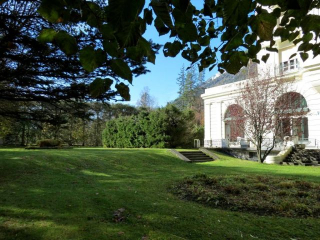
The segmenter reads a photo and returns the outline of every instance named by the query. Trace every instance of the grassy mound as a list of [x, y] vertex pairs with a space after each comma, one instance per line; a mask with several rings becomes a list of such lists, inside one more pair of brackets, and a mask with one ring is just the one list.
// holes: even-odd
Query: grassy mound
[[270, 215], [288, 217], [320, 217], [320, 184], [299, 180], [267, 176], [237, 175], [232, 175], [211, 177], [201, 174], [190, 178], [186, 178], [170, 189], [182, 199], [194, 201], [217, 208], [226, 209], [236, 211], [250, 212], [261, 215]]
[[[159, 240], [210, 240], [214, 239], [253, 240], [269, 239], [284, 240], [294, 239], [305, 240], [319, 240], [320, 232], [320, 218], [289, 218], [273, 216], [262, 216], [245, 212], [223, 210], [215, 207], [210, 207], [191, 201], [182, 201], [166, 189], [186, 177], [198, 174], [205, 174], [210, 177], [221, 175], [237, 175], [241, 178], [250, 179], [246, 176], [261, 175], [320, 183], [320, 168], [312, 167], [270, 165], [236, 159], [216, 152], [220, 159], [212, 162], [189, 164], [179, 159], [166, 149], [118, 149], [90, 148], [25, 150], [20, 148], [0, 148], [0, 240], [29, 240], [33, 239], [56, 240], [67, 239], [80, 240], [133, 240], [140, 239]], [[248, 199], [252, 198], [248, 192]]]

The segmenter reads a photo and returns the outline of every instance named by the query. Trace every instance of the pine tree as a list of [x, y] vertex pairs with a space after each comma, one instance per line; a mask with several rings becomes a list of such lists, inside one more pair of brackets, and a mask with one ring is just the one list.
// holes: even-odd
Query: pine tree
[[180, 71], [179, 75], [177, 79], [177, 83], [179, 87], [179, 92], [178, 90], [179, 96], [183, 95], [184, 91], [185, 83], [186, 80], [185, 69], [184, 65], [183, 65], [180, 70]]

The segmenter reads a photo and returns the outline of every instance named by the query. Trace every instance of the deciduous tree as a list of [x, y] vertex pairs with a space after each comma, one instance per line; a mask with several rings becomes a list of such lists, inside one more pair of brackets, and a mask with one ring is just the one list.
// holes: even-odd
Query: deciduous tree
[[277, 138], [282, 136], [281, 131], [284, 131], [282, 121], [282, 119], [287, 118], [290, 114], [295, 113], [295, 117], [305, 115], [305, 111], [296, 112], [293, 102], [299, 102], [298, 95], [292, 94], [286, 95], [292, 91], [292, 82], [295, 79], [288, 79], [280, 77], [275, 77], [268, 73], [261, 74], [261, 71], [259, 75], [251, 76], [246, 82], [239, 82], [240, 92], [233, 105], [229, 108], [230, 112], [232, 126], [236, 132], [240, 132], [256, 146], [257, 150], [257, 155], [259, 162], [263, 163], [275, 146]]
[[140, 97], [137, 102], [137, 106], [143, 108], [144, 108], [150, 111], [151, 109], [155, 108], [156, 102], [155, 98], [152, 95], [151, 97], [150, 91], [148, 87], [144, 87], [140, 94]]
[[[50, 0], [25, 0], [30, 4], [35, 3], [39, 14], [36, 18], [47, 20], [36, 24], [30, 24], [9, 33], [5, 30], [8, 25], [6, 21], [17, 16], [12, 12], [1, 14], [1, 42], [0, 58], [2, 62], [5, 58], [5, 54], [16, 48], [19, 42], [14, 36], [20, 36], [22, 32], [37, 28], [33, 35], [48, 46], [56, 46], [67, 56], [71, 58], [79, 57], [82, 67], [88, 72], [93, 73], [101, 67], [106, 66], [106, 72], [102, 78], [98, 78], [91, 82], [91, 95], [99, 96], [110, 91], [120, 95], [125, 99], [129, 99], [128, 83], [132, 82], [133, 76], [136, 72], [144, 69], [143, 65], [146, 61], [155, 62], [155, 50], [152, 44], [143, 37], [147, 25], [153, 25], [161, 35], [168, 34], [173, 40], [166, 43], [163, 50], [166, 56], [174, 57], [180, 53], [186, 59], [199, 65], [200, 70], [207, 68], [212, 69], [216, 67], [222, 72], [237, 73], [242, 66], [246, 66], [250, 59], [255, 62], [267, 61], [269, 54], [264, 55], [261, 60], [256, 57], [265, 41], [269, 44], [268, 51], [276, 51], [274, 37], [281, 37], [281, 41], [290, 40], [295, 44], [299, 44], [298, 53], [304, 61], [311, 54], [316, 57], [320, 52], [320, 42], [311, 40], [319, 38], [320, 34], [319, 22], [320, 16], [311, 11], [319, 8], [320, 4], [319, 0], [204, 0], [201, 9], [196, 9], [191, 0], [124, 0], [94, 1], [78, 0], [72, 1]], [[78, 86], [70, 90], [78, 92], [87, 92], [84, 87]], [[2, 0], [0, 4], [12, 4], [13, 0]], [[33, 42], [30, 48], [35, 50], [38, 43]], [[30, 17], [21, 15], [20, 19], [25, 21]], [[78, 30], [76, 35], [70, 30]], [[83, 36], [82, 41], [78, 36]]]

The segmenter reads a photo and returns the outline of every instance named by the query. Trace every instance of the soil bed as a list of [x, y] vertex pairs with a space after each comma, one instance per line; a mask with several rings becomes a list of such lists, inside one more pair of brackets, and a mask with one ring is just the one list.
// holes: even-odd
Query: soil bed
[[231, 210], [235, 211], [248, 212], [254, 213], [260, 215], [270, 215], [288, 217], [320, 217], [320, 184], [306, 181], [275, 177], [265, 176], [234, 175], [210, 177], [202, 174], [190, 178], [186, 178], [172, 187], [170, 191], [177, 195], [182, 199], [198, 202], [211, 207]]

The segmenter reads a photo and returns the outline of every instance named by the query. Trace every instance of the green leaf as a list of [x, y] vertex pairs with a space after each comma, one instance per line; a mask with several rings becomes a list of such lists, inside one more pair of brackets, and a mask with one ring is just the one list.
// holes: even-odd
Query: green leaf
[[301, 44], [300, 44], [298, 48], [298, 51], [302, 51], [306, 52], [312, 49], [313, 48], [313, 44], [308, 43], [310, 42], [305, 42]]
[[308, 53], [300, 53], [300, 56], [303, 61], [306, 61], [307, 60], [309, 56]]
[[236, 24], [247, 23], [248, 15], [250, 11], [252, 1], [250, 0], [224, 0], [223, 3], [223, 9], [222, 9], [224, 21], [231, 25], [233, 24], [238, 25]]
[[272, 52], [276, 52], [277, 54], [278, 50], [279, 49], [275, 48], [267, 47], [266, 50]]
[[198, 44], [192, 44], [191, 42], [191, 48], [196, 51], [197, 51], [197, 52], [201, 50], [201, 46]]
[[241, 46], [243, 42], [242, 37], [239, 33], [239, 36], [238, 34], [232, 38], [225, 46], [225, 49], [223, 50], [229, 51], [235, 49], [236, 49]]
[[138, 42], [137, 48], [141, 50], [142, 54], [147, 57], [148, 62], [155, 64], [155, 60], [156, 56], [154, 51], [153, 50], [151, 46], [151, 43], [145, 39], [144, 38], [140, 38]]
[[250, 45], [254, 44], [254, 43], [257, 39], [257, 35], [253, 33], [251, 34], [247, 34], [245, 37], [245, 42]]
[[243, 68], [244, 64], [243, 66], [239, 60], [235, 58], [236, 59], [232, 59], [232, 61], [226, 62], [224, 64], [225, 70], [229, 73], [233, 74], [237, 74], [241, 68], [242, 66]]
[[189, 42], [196, 41], [198, 37], [198, 34], [196, 26], [192, 23], [185, 23], [187, 24], [180, 25], [176, 25], [176, 30], [180, 39], [184, 42]]
[[117, 43], [117, 42], [109, 40], [104, 40], [103, 43], [103, 47], [106, 52], [111, 56], [114, 57], [118, 57], [119, 55], [119, 51], [118, 53], [119, 47]]
[[264, 6], [266, 6], [277, 5], [279, 1], [280, 0], [257, 0], [257, 2]]
[[202, 46], [208, 46], [210, 43], [211, 38], [208, 36], [203, 36], [205, 37], [198, 38], [198, 43]]
[[280, 18], [281, 14], [281, 9], [279, 7], [275, 8], [272, 12], [272, 16], [273, 14], [276, 18]]
[[128, 80], [131, 84], [132, 82], [132, 73], [127, 63], [120, 59], [114, 59], [116, 60], [111, 60], [111, 68], [114, 72], [116, 74], [122, 78]]
[[54, 29], [45, 29], [41, 31], [38, 37], [38, 41], [43, 43], [52, 42], [53, 42], [54, 39], [57, 33]]
[[154, 23], [157, 30], [160, 36], [163, 35], [167, 34], [170, 30], [170, 29], [166, 27], [162, 20], [158, 17], [156, 17], [155, 22], [156, 23]]
[[83, 67], [86, 71], [91, 72], [93, 71], [100, 66], [106, 61], [106, 56], [104, 52], [100, 49], [96, 50], [94, 50], [94, 48], [90, 46], [83, 48], [80, 52], [80, 61]]
[[172, 0], [172, 5], [173, 3], [174, 7], [179, 9], [183, 12], [186, 12], [190, 4], [190, 0]]
[[301, 27], [304, 33], [305, 34], [309, 34], [307, 33], [313, 32], [317, 35], [319, 35], [320, 31], [320, 23], [319, 25], [320, 20], [320, 16], [318, 15], [308, 15], [304, 17], [304, 18], [301, 22]]
[[86, 2], [86, 5], [84, 5], [80, 7], [81, 9], [82, 19], [86, 21], [91, 27], [99, 27], [101, 24], [102, 9], [100, 9], [100, 7], [97, 3], [91, 2]]
[[209, 4], [205, 3], [204, 4], [203, 12], [204, 16], [207, 16], [212, 18], [213, 17], [212, 12], [212, 10]]
[[113, 80], [108, 78], [105, 79], [97, 78], [90, 84], [89, 90], [90, 88], [90, 95], [95, 98], [96, 98], [105, 93], [109, 90], [113, 82]]
[[290, 34], [288, 40], [291, 42], [297, 38], [299, 36], [300, 32], [298, 31], [295, 32]]
[[130, 94], [129, 87], [123, 83], [119, 83], [121, 84], [116, 84], [115, 86], [118, 91], [120, 94], [120, 95], [124, 100], [129, 101], [130, 101]]
[[296, 39], [292, 42], [296, 45], [300, 42], [304, 40], [301, 38], [297, 38], [299, 39]]
[[172, 20], [171, 19], [169, 7], [167, 3], [163, 1], [153, 0], [152, 0], [150, 4], [154, 11], [157, 17], [160, 18], [165, 25], [170, 28], [173, 28]]
[[242, 66], [247, 66], [249, 59], [245, 54], [246, 53], [242, 52], [236, 51], [237, 52], [232, 52], [231, 57], [229, 53], [230, 59], [230, 60], [219, 65], [222, 66], [223, 66], [227, 72], [231, 74], [235, 74], [238, 73]]
[[110, 40], [115, 39], [114, 31], [110, 25], [108, 24], [104, 24], [103, 26], [102, 24], [101, 31], [102, 35], [104, 39], [106, 39]]
[[309, 42], [313, 39], [313, 33], [310, 32], [304, 35], [303, 36], [302, 38], [303, 42], [306, 42], [304, 43]]
[[127, 48], [127, 56], [131, 59], [140, 62], [142, 61], [144, 57], [147, 57], [148, 62], [155, 64], [155, 53], [152, 48], [151, 45], [151, 43], [146, 40], [147, 39], [142, 38], [141, 39], [140, 38], [136, 47], [131, 47]]
[[214, 23], [212, 20], [209, 24], [208, 29], [207, 27], [207, 32], [209, 36], [209, 37], [214, 38], [218, 37], [217, 36], [217, 31], [219, 30], [215, 29], [214, 24]]
[[134, 21], [129, 24], [125, 25], [122, 29], [122, 30], [115, 33], [116, 38], [121, 48], [122, 47], [136, 46], [137, 43], [140, 38], [142, 37], [141, 24], [143, 24], [143, 21]]
[[63, 31], [59, 31], [54, 37], [54, 40], [55, 42], [63, 52], [67, 55], [71, 55], [76, 54], [78, 50], [78, 46], [76, 41], [74, 37], [70, 36], [67, 32]]
[[304, 12], [308, 12], [310, 9], [311, 3], [312, 5], [313, 0], [297, 0], [299, 4], [299, 7], [304, 10], [306, 11]]
[[165, 56], [175, 57], [182, 49], [183, 48], [182, 44], [178, 41], [174, 41], [173, 43], [167, 42], [164, 46], [163, 51]]
[[297, 54], [298, 53], [296, 53], [292, 54], [289, 58], [290, 59], [294, 58]]
[[151, 25], [153, 20], [152, 11], [148, 9], [144, 9], [144, 19], [148, 25]]
[[267, 55], [263, 55], [261, 59], [262, 61], [266, 63], [268, 59], [270, 56], [270, 54], [265, 54]]
[[251, 45], [248, 50], [248, 56], [251, 58], [256, 58], [257, 53], [261, 50], [261, 45], [259, 44], [255, 45]]
[[275, 30], [274, 35], [275, 36], [282, 36], [283, 34], [286, 30], [286, 29], [282, 27], [279, 27]]
[[146, 0], [109, 0], [107, 10], [108, 22], [112, 25], [115, 30], [121, 31], [124, 26], [136, 20], [137, 18], [140, 14], [144, 6]]
[[183, 50], [181, 56], [182, 54], [182, 57], [189, 61], [192, 61], [190, 62], [194, 63], [198, 60], [198, 56], [197, 51], [196, 51], [193, 49], [185, 49], [187, 50]]
[[275, 27], [277, 22], [277, 18], [271, 14], [269, 13], [261, 13], [261, 14], [257, 16], [258, 23], [258, 27], [257, 31], [259, 38], [263, 41], [271, 41], [273, 38], [273, 33], [274, 27]]
[[62, 17], [64, 12], [64, 4], [59, 0], [42, 0], [40, 5], [37, 11], [38, 11], [41, 16], [49, 21], [54, 23], [61, 22], [63, 21]]
[[320, 53], [320, 44], [318, 43], [319, 44], [314, 44], [313, 48], [312, 49], [313, 53], [313, 57], [315, 57], [319, 55]]

